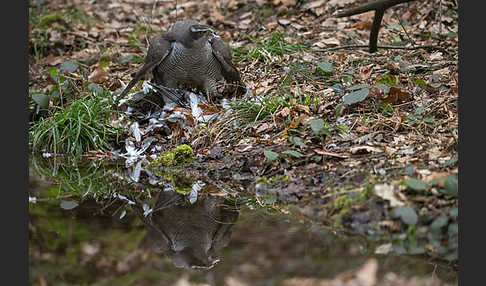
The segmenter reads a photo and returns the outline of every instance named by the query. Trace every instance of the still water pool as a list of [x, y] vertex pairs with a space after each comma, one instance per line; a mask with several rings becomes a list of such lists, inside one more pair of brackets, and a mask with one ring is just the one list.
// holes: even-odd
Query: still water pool
[[31, 166], [29, 197], [29, 273], [30, 285], [288, 285], [457, 285], [458, 272], [451, 264], [424, 256], [397, 255], [385, 250], [391, 245], [372, 241], [358, 236], [345, 235], [321, 224], [277, 212], [271, 207], [263, 207], [248, 200], [238, 200], [219, 192], [206, 193], [201, 192], [196, 196], [184, 195], [163, 187], [149, 188], [137, 183], [132, 186], [144, 196], [131, 195], [117, 191], [103, 197], [95, 188], [112, 187], [115, 180], [102, 182], [86, 173], [80, 172], [69, 175], [59, 168], [54, 177], [47, 176], [39, 166]]

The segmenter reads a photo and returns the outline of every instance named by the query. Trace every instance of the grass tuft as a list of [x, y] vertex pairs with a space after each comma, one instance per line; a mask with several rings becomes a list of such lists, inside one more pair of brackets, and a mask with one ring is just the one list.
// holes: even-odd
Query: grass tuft
[[291, 43], [286, 40], [283, 33], [279, 32], [273, 32], [263, 39], [250, 38], [251, 41], [256, 44], [252, 48], [248, 49], [241, 48], [233, 49], [232, 51], [236, 62], [247, 62], [252, 58], [266, 62], [268, 61], [272, 61], [272, 58], [278, 56], [282, 56], [286, 54], [292, 54], [296, 52], [302, 51], [308, 48], [307, 46], [301, 43]]
[[89, 95], [73, 101], [71, 105], [66, 108], [59, 111], [54, 115], [48, 118], [42, 118], [31, 127], [29, 141], [34, 151], [45, 151], [55, 153], [65, 153], [73, 155], [80, 155], [84, 152], [95, 150], [108, 151], [111, 149], [110, 145], [117, 137], [121, 130], [110, 125], [108, 120], [117, 112], [114, 108], [113, 101], [109, 95], [105, 93], [106, 96], [99, 95], [93, 98]]

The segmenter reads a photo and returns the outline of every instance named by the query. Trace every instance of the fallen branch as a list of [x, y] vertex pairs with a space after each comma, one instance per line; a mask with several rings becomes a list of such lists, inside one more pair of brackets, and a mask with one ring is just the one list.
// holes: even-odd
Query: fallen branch
[[[381, 45], [377, 45], [375, 48], [375, 52], [377, 48], [384, 49], [391, 49], [412, 50], [420, 49], [439, 50], [446, 53], [447, 53], [446, 49], [443, 48], [443, 47], [431, 45], [419, 46], [407, 47], [399, 46]], [[371, 47], [368, 45], [346, 45], [342, 46], [324, 49], [312, 49], [313, 52], [325, 52], [338, 50], [345, 49], [355, 49], [366, 48]], [[370, 52], [372, 52], [371, 49]]]
[[336, 17], [343, 17], [355, 15], [365, 13], [372, 10], [375, 10], [375, 13], [372, 26], [370, 33], [369, 50], [370, 53], [376, 52], [377, 48], [378, 48], [377, 43], [378, 36], [381, 23], [385, 10], [389, 8], [398, 4], [414, 1], [415, 0], [379, 0], [374, 2], [345, 11], [337, 14]]

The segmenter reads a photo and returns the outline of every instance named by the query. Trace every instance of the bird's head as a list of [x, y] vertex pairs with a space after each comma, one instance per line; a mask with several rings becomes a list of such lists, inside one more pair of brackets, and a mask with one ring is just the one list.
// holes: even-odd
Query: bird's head
[[209, 39], [211, 35], [214, 35], [214, 32], [209, 26], [200, 24], [196, 21], [191, 19], [181, 21], [177, 21], [171, 28], [168, 33], [172, 39], [181, 43], [188, 48], [195, 46], [199, 46]]
[[195, 24], [190, 26], [189, 30], [191, 37], [194, 41], [196, 41], [202, 38], [206, 37], [206, 38], [214, 32], [209, 26], [199, 24]]

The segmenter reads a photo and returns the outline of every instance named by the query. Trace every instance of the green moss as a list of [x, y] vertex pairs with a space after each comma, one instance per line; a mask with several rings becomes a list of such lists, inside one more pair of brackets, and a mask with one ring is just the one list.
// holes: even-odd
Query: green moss
[[43, 27], [50, 25], [55, 22], [65, 22], [63, 18], [60, 14], [54, 13], [56, 14], [47, 14], [40, 17], [39, 21], [39, 25]]
[[346, 195], [343, 195], [338, 197], [332, 201], [331, 206], [333, 209], [340, 210], [344, 208], [353, 204], [355, 200], [355, 199], [350, 198]]
[[158, 166], [171, 167], [182, 167], [192, 165], [194, 161], [194, 150], [188, 145], [184, 144], [177, 147], [173, 150], [164, 154], [149, 164], [149, 166], [160, 167]]
[[255, 184], [261, 184], [268, 185], [270, 184], [269, 180], [265, 177], [259, 177], [255, 180]]
[[[369, 198], [369, 194], [366, 190], [357, 190], [354, 196], [350, 198], [349, 194], [344, 194], [339, 196], [332, 201], [328, 205], [329, 209], [336, 213], [336, 218], [340, 218], [348, 214], [351, 207], [355, 206]], [[354, 190], [341, 190], [336, 192], [337, 195], [341, 192], [345, 192], [347, 193]]]
[[277, 182], [286, 183], [290, 182], [290, 177], [288, 175], [282, 176], [284, 175], [278, 175], [273, 177], [272, 177], [270, 181], [273, 183], [279, 183]]
[[161, 174], [163, 179], [169, 182], [175, 189], [175, 191], [179, 193], [184, 195], [190, 193], [192, 189], [192, 186], [194, 182], [194, 180], [179, 173], [175, 172], [164, 172]]

